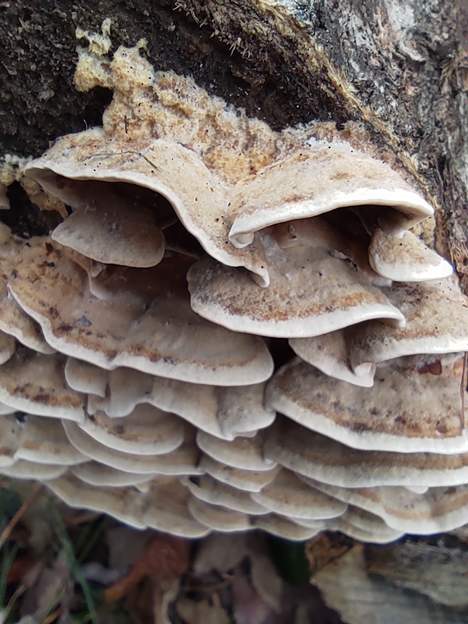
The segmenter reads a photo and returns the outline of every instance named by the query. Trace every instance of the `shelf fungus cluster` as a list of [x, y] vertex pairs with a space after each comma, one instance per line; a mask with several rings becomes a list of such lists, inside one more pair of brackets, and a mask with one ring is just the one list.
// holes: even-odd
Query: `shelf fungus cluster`
[[468, 350], [468, 305], [449, 264], [415, 234], [415, 228], [434, 211], [398, 168], [380, 159], [364, 142], [360, 150], [343, 130], [314, 140], [305, 128], [278, 132], [213, 98], [187, 78], [153, 70], [136, 49], [121, 48], [92, 75], [89, 63], [82, 71], [115, 89], [101, 127], [59, 138], [44, 155], [22, 166], [23, 185], [60, 207], [61, 223], [46, 236], [19, 239], [4, 225], [0, 231], [0, 424], [1, 430], [0, 473], [18, 478], [38, 479], [67, 504], [107, 513], [135, 527], [151, 527], [186, 537], [200, 537], [212, 531], [243, 531], [258, 528], [292, 540], [304, 540], [322, 530], [337, 530], [363, 541], [387, 542], [407, 532], [424, 534], [452, 529], [468, 523], [468, 437], [465, 422], [464, 352]]

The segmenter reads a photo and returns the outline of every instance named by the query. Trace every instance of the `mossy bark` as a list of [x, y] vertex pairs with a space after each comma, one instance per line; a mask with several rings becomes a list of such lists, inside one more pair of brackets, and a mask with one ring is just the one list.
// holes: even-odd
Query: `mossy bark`
[[339, 124], [352, 120], [364, 123], [376, 142], [393, 152], [437, 208], [436, 244], [439, 250], [454, 261], [465, 286], [468, 290], [468, 210], [467, 206], [466, 137], [468, 133], [467, 68], [461, 42], [466, 38], [468, 18], [462, 14], [462, 0], [360, 0], [152, 0], [20, 0], [0, 3], [0, 34], [3, 50], [0, 68], [0, 154], [37, 155], [57, 136], [98, 123], [111, 94], [101, 89], [84, 94], [73, 89], [73, 73], [77, 58], [75, 28], [98, 31], [104, 18], [111, 18], [113, 45], [132, 45], [143, 36], [148, 40], [148, 56], [157, 68], [192, 74], [198, 83], [217, 95], [280, 128], [314, 119], [333, 120]]

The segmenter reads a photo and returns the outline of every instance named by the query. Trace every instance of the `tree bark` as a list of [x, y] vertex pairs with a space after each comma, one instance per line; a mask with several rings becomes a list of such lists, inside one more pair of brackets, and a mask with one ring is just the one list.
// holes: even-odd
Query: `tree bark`
[[467, 135], [468, 131], [467, 82], [467, 55], [462, 46], [468, 31], [468, 17], [462, 13], [462, 0], [427, 0], [422, 3], [415, 0], [186, 0], [100, 0], [20, 0], [0, 3], [0, 36], [4, 46], [0, 78], [0, 154], [38, 155], [54, 137], [98, 123], [111, 94], [101, 89], [85, 95], [73, 89], [73, 73], [77, 57], [75, 27], [98, 31], [104, 18], [112, 18], [112, 43], [132, 45], [143, 36], [148, 40], [148, 56], [157, 68], [192, 74], [203, 87], [278, 128], [312, 120], [332, 120], [340, 124], [350, 120], [364, 123], [376, 143], [390, 150], [437, 208], [436, 247], [453, 261], [468, 293]]
[[362, 123], [377, 145], [390, 151], [436, 208], [435, 244], [439, 251], [453, 261], [468, 294], [468, 183], [467, 164], [468, 108], [467, 104], [468, 62], [461, 43], [468, 38], [468, 17], [462, 13], [462, 0], [215, 0], [1, 0], [0, 5], [0, 38], [3, 50], [0, 59], [0, 158], [7, 153], [23, 156], [38, 156], [55, 137], [98, 124], [112, 94], [104, 89], [79, 94], [72, 85], [77, 58], [75, 28], [99, 32], [103, 20], [110, 17], [113, 46], [135, 44], [142, 36], [148, 40], [147, 56], [157, 69], [193, 75], [199, 85], [279, 129], [312, 120], [335, 121], [339, 127], [349, 120]]

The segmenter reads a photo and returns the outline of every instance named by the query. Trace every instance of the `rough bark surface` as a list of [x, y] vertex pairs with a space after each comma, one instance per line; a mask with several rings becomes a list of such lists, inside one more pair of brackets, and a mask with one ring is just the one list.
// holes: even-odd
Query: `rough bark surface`
[[[114, 49], [120, 44], [133, 45], [142, 37], [148, 39], [147, 56], [157, 69], [170, 69], [193, 76], [206, 89], [279, 129], [316, 119], [334, 121], [339, 125], [351, 120], [364, 123], [376, 143], [390, 150], [437, 208], [436, 246], [454, 262], [468, 294], [468, 182], [467, 165], [468, 107], [468, 60], [461, 43], [468, 38], [468, 18], [463, 13], [461, 0], [200, 0], [0, 0], [0, 159], [6, 152], [22, 156], [39, 155], [55, 137], [100, 123], [101, 115], [112, 96], [104, 88], [81, 94], [73, 88], [73, 75], [77, 59], [75, 30], [78, 26], [85, 30], [99, 31], [104, 18], [112, 19], [111, 33]], [[12, 201], [18, 207], [13, 216], [20, 231], [31, 226], [31, 209], [19, 188], [12, 188]], [[48, 224], [37, 214], [32, 228], [38, 233]], [[413, 590], [416, 579], [391, 581]], [[381, 566], [372, 573], [385, 577], [388, 571]], [[459, 580], [458, 562], [452, 577]], [[352, 609], [355, 598], [350, 592]]]
[[434, 0], [382, 0], [166, 0], [31, 0], [0, 2], [0, 35], [3, 49], [0, 78], [0, 153], [11, 152], [21, 155], [38, 155], [54, 137], [98, 123], [111, 94], [101, 89], [84, 95], [73, 90], [73, 74], [76, 58], [75, 27], [98, 31], [104, 18], [111, 17], [113, 45], [132, 45], [141, 37], [148, 39], [148, 56], [157, 68], [192, 74], [203, 87], [279, 128], [316, 119], [344, 122], [351, 119], [365, 123], [377, 142], [391, 149], [438, 208], [436, 239], [438, 249], [453, 259], [467, 288], [468, 284], [467, 134], [468, 126], [466, 50], [461, 46], [468, 32], [468, 19], [462, 10], [462, 1]]

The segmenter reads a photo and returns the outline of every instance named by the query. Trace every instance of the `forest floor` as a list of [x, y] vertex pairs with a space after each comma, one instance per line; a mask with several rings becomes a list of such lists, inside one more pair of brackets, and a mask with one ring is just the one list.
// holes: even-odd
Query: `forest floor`
[[194, 541], [176, 538], [154, 531], [137, 531], [106, 516], [67, 508], [50, 495], [44, 486], [5, 480], [0, 483], [0, 624], [7, 624], [254, 624], [331, 624], [371, 622], [375, 624], [387, 624], [391, 622], [457, 624], [468, 622], [468, 536], [465, 531], [422, 539], [408, 537], [388, 545], [362, 545], [337, 533], [322, 533], [307, 543], [289, 543], [260, 533], [217, 535]]

